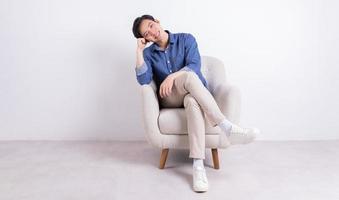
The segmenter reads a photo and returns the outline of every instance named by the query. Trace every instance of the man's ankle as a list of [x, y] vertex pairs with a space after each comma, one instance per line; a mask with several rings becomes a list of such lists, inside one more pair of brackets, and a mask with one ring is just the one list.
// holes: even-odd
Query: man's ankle
[[225, 119], [220, 123], [218, 125], [224, 134], [226, 134], [227, 137], [229, 137], [232, 129], [233, 124], [229, 121], [226, 119]]
[[204, 166], [203, 159], [193, 158], [193, 167], [196, 168], [200, 168], [204, 169]]

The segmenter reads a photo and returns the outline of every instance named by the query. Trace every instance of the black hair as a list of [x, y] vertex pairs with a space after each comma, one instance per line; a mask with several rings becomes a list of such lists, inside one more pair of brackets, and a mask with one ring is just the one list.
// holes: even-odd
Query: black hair
[[137, 17], [134, 21], [132, 30], [135, 37], [136, 38], [143, 38], [143, 37], [140, 33], [140, 26], [143, 20], [147, 19], [150, 20], [155, 21], [154, 17], [150, 15], [142, 15], [141, 17]]

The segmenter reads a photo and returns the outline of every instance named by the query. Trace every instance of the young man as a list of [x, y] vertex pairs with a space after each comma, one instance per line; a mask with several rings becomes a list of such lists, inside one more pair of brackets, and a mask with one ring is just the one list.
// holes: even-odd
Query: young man
[[[233, 144], [243, 144], [252, 142], [255, 138], [256, 133], [256, 129], [246, 129], [239, 127], [227, 120], [220, 110], [213, 97], [207, 89], [207, 83], [201, 72], [201, 62], [197, 44], [195, 39], [191, 34], [183, 33], [174, 34], [162, 29], [158, 20], [149, 15], [144, 15], [135, 19], [133, 26], [133, 34], [137, 38], [136, 63], [136, 74], [137, 80], [141, 85], [148, 84], [153, 80], [155, 81], [158, 91], [160, 97], [159, 102], [162, 107], [180, 107], [184, 106], [187, 117], [190, 148], [190, 153], [189, 157], [193, 159], [193, 189], [198, 192], [204, 192], [208, 190], [208, 182], [203, 162], [205, 155], [205, 133], [204, 120], [202, 112], [204, 112], [211, 122], [220, 127], [223, 132], [219, 138]], [[144, 48], [148, 42], [154, 43], [147, 48]]]

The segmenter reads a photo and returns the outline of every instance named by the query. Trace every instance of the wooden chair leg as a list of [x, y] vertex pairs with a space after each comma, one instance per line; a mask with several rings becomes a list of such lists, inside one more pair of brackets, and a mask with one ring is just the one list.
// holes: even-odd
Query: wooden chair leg
[[215, 169], [219, 169], [219, 162], [218, 153], [218, 149], [211, 149], [212, 153], [214, 168]]
[[160, 159], [160, 164], [159, 168], [162, 169], [164, 169], [168, 153], [169, 149], [162, 149], [162, 151]]

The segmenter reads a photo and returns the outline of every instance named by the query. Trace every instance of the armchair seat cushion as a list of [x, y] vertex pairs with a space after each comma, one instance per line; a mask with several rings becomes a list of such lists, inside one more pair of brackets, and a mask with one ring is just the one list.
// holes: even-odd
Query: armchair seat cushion
[[[158, 119], [158, 123], [160, 131], [162, 134], [171, 135], [186, 135], [188, 134], [187, 125], [187, 121], [186, 114], [184, 108], [164, 108], [160, 110], [159, 118]], [[206, 135], [218, 135], [220, 131], [221, 131], [219, 127], [214, 127], [207, 121], [209, 120], [203, 120], [205, 121], [205, 125]]]

